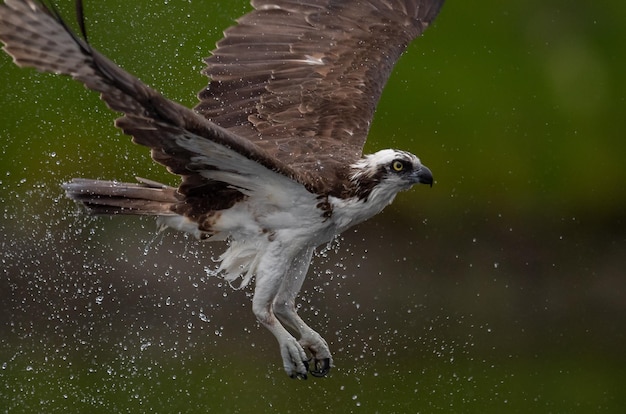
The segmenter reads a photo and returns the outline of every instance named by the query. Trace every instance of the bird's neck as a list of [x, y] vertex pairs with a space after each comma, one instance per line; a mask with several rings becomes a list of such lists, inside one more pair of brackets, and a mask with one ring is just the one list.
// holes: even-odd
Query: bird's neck
[[366, 197], [355, 196], [347, 198], [341, 198], [329, 197], [329, 202], [332, 209], [332, 218], [340, 232], [352, 226], [367, 220], [380, 212], [394, 200], [397, 191], [387, 191], [379, 186], [369, 190], [369, 195]]

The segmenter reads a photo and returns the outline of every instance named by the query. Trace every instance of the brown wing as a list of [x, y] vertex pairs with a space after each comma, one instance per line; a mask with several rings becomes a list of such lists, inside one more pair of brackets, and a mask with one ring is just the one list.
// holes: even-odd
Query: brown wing
[[289, 177], [316, 193], [340, 193], [342, 169], [359, 157], [378, 97], [393, 65], [410, 40], [419, 34], [436, 15], [443, 0], [381, 0], [375, 1], [293, 0], [253, 1], [256, 10], [240, 19], [239, 24], [228, 30], [213, 56], [208, 59], [206, 72], [212, 79], [208, 89], [201, 93], [202, 103], [196, 108], [203, 116], [167, 99], [93, 49], [87, 42], [73, 34], [57, 14], [37, 0], [6, 0], [0, 7], [0, 39], [17, 64], [49, 72], [69, 75], [96, 91], [111, 108], [125, 115], [115, 123], [137, 142], [150, 148], [153, 159], [184, 178], [179, 191], [188, 197], [203, 199], [215, 209], [223, 208], [240, 194], [227, 184], [202, 177], [202, 169], [215, 169], [212, 164], [200, 165], [193, 160], [199, 154], [181, 142], [200, 137], [219, 144], [268, 169]]
[[202, 169], [216, 169], [210, 164], [200, 165], [193, 159], [198, 155], [208, 156], [212, 154], [200, 154], [184, 142], [200, 137], [221, 145], [266, 168], [289, 177], [303, 184], [312, 191], [318, 190], [288, 165], [272, 157], [252, 142], [212, 123], [193, 111], [167, 99], [93, 49], [86, 41], [76, 36], [66, 25], [57, 13], [38, 1], [30, 0], [5, 0], [4, 4], [0, 4], [0, 40], [5, 44], [4, 50], [12, 56], [16, 64], [35, 68], [41, 71], [69, 75], [81, 82], [88, 88], [98, 92], [110, 108], [125, 114], [115, 122], [126, 133], [133, 137], [134, 142], [149, 147], [154, 160], [166, 166], [170, 171], [183, 177], [179, 191], [189, 198], [204, 199], [204, 203], [212, 209], [226, 208], [240, 194], [226, 183], [213, 181], [202, 176]]
[[240, 136], [246, 137], [270, 153], [299, 170], [315, 170], [321, 161], [326, 169], [334, 162], [350, 164], [361, 156], [375, 108], [387, 79], [395, 63], [410, 41], [421, 34], [438, 12], [444, 0], [251, 0], [255, 10], [237, 20], [238, 24], [226, 30], [213, 55], [206, 59], [207, 66], [204, 72], [211, 80], [207, 88], [199, 93], [200, 102], [195, 109], [213, 122]]

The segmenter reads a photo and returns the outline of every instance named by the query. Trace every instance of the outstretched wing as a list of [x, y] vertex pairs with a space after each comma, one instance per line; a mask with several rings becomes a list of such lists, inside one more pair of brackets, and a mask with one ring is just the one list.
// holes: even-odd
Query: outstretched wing
[[[179, 191], [187, 197], [203, 199], [206, 206], [215, 209], [224, 208], [241, 194], [228, 184], [211, 178], [206, 173], [232, 163], [232, 158], [237, 157], [239, 162], [251, 163], [288, 177], [303, 184], [312, 192], [317, 189], [308, 186], [307, 180], [288, 165], [276, 159], [252, 142], [210, 122], [192, 110], [167, 99], [113, 63], [72, 32], [57, 13], [39, 1], [31, 0], [5, 0], [4, 4], [0, 4], [0, 39], [5, 45], [3, 50], [12, 55], [16, 64], [35, 68], [41, 71], [69, 75], [81, 82], [88, 88], [97, 91], [109, 107], [124, 114], [115, 124], [132, 137], [134, 142], [151, 148], [152, 158], [183, 178]], [[203, 140], [209, 141], [216, 147], [224, 150], [206, 154], [207, 146], [197, 145]]]
[[213, 55], [206, 59], [207, 68], [203, 71], [211, 80], [207, 88], [199, 93], [200, 102], [195, 109], [213, 122], [240, 136], [246, 137], [274, 156], [299, 169], [318, 169], [319, 163], [326, 167], [334, 163], [351, 164], [361, 156], [374, 111], [384, 86], [395, 63], [410, 41], [421, 34], [438, 13], [444, 0], [251, 0], [255, 10], [237, 20], [238, 24], [226, 30]]
[[201, 172], [214, 169], [225, 159], [212, 164], [199, 163], [197, 159], [211, 161], [211, 154], [202, 154], [199, 147], [186, 144], [201, 138], [223, 146], [249, 161], [301, 183], [311, 192], [337, 194], [343, 190], [339, 178], [345, 175], [349, 165], [360, 157], [375, 106], [393, 65], [408, 43], [420, 34], [437, 13], [444, 0], [253, 0], [254, 11], [242, 17], [237, 25], [228, 30], [212, 56], [208, 58], [205, 73], [212, 78], [208, 88], [200, 93], [201, 102], [194, 111], [168, 100], [100, 54], [68, 28], [58, 14], [36, 0], [6, 0], [0, 7], [0, 39], [17, 64], [44, 71], [69, 75], [96, 91], [111, 108], [125, 114], [115, 122], [139, 144], [150, 147], [153, 159], [184, 178], [179, 190], [184, 195], [215, 201], [221, 198], [230, 199], [241, 195], [228, 184], [208, 178]]

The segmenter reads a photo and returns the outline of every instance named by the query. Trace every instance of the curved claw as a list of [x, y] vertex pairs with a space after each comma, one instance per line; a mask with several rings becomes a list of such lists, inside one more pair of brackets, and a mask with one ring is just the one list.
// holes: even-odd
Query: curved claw
[[[326, 376], [329, 372], [331, 367], [330, 358], [325, 358], [320, 360], [312, 358], [313, 365], [309, 371], [314, 377], [322, 377]], [[308, 366], [308, 362], [306, 365]]]
[[[307, 380], [307, 376], [306, 372], [304, 374], [298, 373], [294, 373], [290, 375], [290, 378], [294, 379], [298, 379]], [[302, 361], [306, 371], [308, 371], [309, 369], [309, 360]], [[312, 375], [314, 375], [313, 372]]]

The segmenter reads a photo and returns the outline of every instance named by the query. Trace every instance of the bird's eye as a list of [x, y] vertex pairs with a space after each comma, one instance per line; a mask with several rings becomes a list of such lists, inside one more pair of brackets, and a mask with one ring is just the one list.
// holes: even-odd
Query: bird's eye
[[394, 171], [399, 172], [403, 170], [404, 169], [404, 165], [401, 161], [397, 160], [396, 160], [392, 162], [392, 167]]

